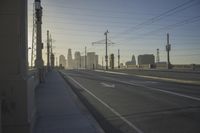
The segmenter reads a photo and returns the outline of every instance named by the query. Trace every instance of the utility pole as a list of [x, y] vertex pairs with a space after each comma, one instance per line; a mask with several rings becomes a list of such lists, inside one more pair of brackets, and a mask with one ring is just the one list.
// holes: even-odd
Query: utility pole
[[156, 62], [159, 63], [160, 61], [159, 49], [156, 49], [157, 53], [156, 54]]
[[87, 67], [87, 47], [85, 47], [85, 70]]
[[50, 33], [49, 36], [49, 60], [50, 58], [49, 64], [52, 69], [52, 63], [51, 59], [52, 51], [52, 38]]
[[54, 68], [55, 64], [55, 57], [53, 53], [53, 48], [52, 43], [53, 41], [51, 35], [50, 36], [50, 54], [51, 64], [51, 68]]
[[166, 47], [167, 55], [167, 68], [170, 69], [171, 69], [170, 57], [169, 53], [171, 49], [171, 44], [169, 44], [169, 33], [167, 33], [167, 43]]
[[107, 34], [109, 33], [108, 30], [104, 33], [104, 34], [106, 38], [105, 41], [106, 41], [105, 45], [106, 43], [106, 54], [105, 58], [106, 66], [106, 70], [108, 70], [108, 57], [107, 46], [108, 48], [107, 43]]
[[118, 70], [120, 67], [120, 50], [118, 48]]
[[81, 69], [81, 55], [80, 57], [80, 58], [79, 62], [80, 60], [79, 65], [80, 68], [78, 69]]
[[47, 29], [47, 68], [49, 71], [50, 67], [50, 44], [49, 31]]
[[108, 39], [108, 37], [107, 36], [109, 32], [108, 33], [108, 29], [104, 34], [105, 35], [105, 39], [103, 40], [98, 41], [96, 42], [92, 42], [92, 45], [97, 44], [105, 44], [105, 58], [106, 66], [106, 70], [108, 70], [108, 44], [116, 44], [112, 42]]
[[41, 1], [39, 0], [35, 0], [35, 6], [36, 22], [36, 56], [35, 65], [38, 70], [39, 68], [39, 72], [40, 82], [43, 82], [44, 80], [44, 72], [43, 68], [44, 64], [42, 57], [42, 51], [43, 47], [42, 38], [42, 10]]
[[51, 56], [53, 52], [52, 47], [52, 37], [50, 33], [50, 54]]

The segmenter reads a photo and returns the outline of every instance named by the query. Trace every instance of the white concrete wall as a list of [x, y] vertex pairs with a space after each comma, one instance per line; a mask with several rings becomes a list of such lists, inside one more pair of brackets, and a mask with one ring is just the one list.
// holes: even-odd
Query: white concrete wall
[[1, 109], [2, 111], [1, 105], [2, 107], [1, 102], [1, 97], [0, 99], [0, 133], [2, 133], [1, 126], [2, 126], [1, 117]]
[[36, 82], [33, 78], [29, 77], [27, 72], [28, 70], [28, 58], [27, 53], [28, 49], [27, 38], [27, 0], [0, 0], [0, 33], [1, 37], [0, 38], [0, 46], [1, 44], [0, 53], [0, 95], [2, 102], [2, 133], [31, 133], [31, 127], [33, 123], [34, 109], [34, 85]]

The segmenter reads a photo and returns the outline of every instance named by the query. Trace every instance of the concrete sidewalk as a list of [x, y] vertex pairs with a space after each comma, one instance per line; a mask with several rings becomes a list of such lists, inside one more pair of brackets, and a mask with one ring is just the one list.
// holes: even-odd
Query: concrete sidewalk
[[36, 123], [34, 129], [34, 133], [103, 133], [103, 131], [96, 121], [90, 114], [88, 111], [79, 100], [68, 85], [64, 80], [59, 74], [58, 72], [52, 71], [47, 74], [46, 80], [44, 84], [40, 84], [38, 88], [36, 90], [36, 98], [37, 114], [37, 118]]

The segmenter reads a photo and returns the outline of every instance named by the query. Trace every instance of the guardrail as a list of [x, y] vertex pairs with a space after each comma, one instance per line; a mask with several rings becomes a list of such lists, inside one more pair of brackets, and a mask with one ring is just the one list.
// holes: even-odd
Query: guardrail
[[[128, 65], [124, 68], [127, 69], [146, 69], [146, 70], [150, 69], [165, 70], [167, 69], [167, 64], [165, 63], [157, 63], [159, 64], [154, 64], [138, 65]], [[200, 64], [172, 64], [172, 69], [169, 70], [176, 70], [180, 71], [178, 70], [182, 71], [180, 70], [185, 71], [200, 71]]]

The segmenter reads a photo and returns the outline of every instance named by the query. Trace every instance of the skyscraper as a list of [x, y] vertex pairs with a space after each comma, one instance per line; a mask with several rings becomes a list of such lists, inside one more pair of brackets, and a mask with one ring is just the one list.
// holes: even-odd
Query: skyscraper
[[74, 58], [75, 57], [74, 61], [74, 65], [76, 65], [73, 67], [77, 68], [81, 68], [81, 55], [79, 51], [76, 51], [75, 54]]
[[136, 62], [135, 57], [136, 56], [132, 55], [132, 60], [130, 61], [128, 61], [125, 63], [127, 68], [132, 68], [136, 67]]
[[67, 58], [68, 64], [67, 62], [68, 66], [68, 69], [72, 69], [73, 68], [73, 64], [72, 55], [71, 49], [68, 49], [68, 53]]
[[87, 68], [90, 69], [96, 69], [98, 66], [98, 55], [95, 54], [95, 52], [88, 52], [87, 55]]
[[66, 60], [64, 55], [60, 55], [59, 58], [59, 66], [62, 66], [60, 67], [66, 68]]

